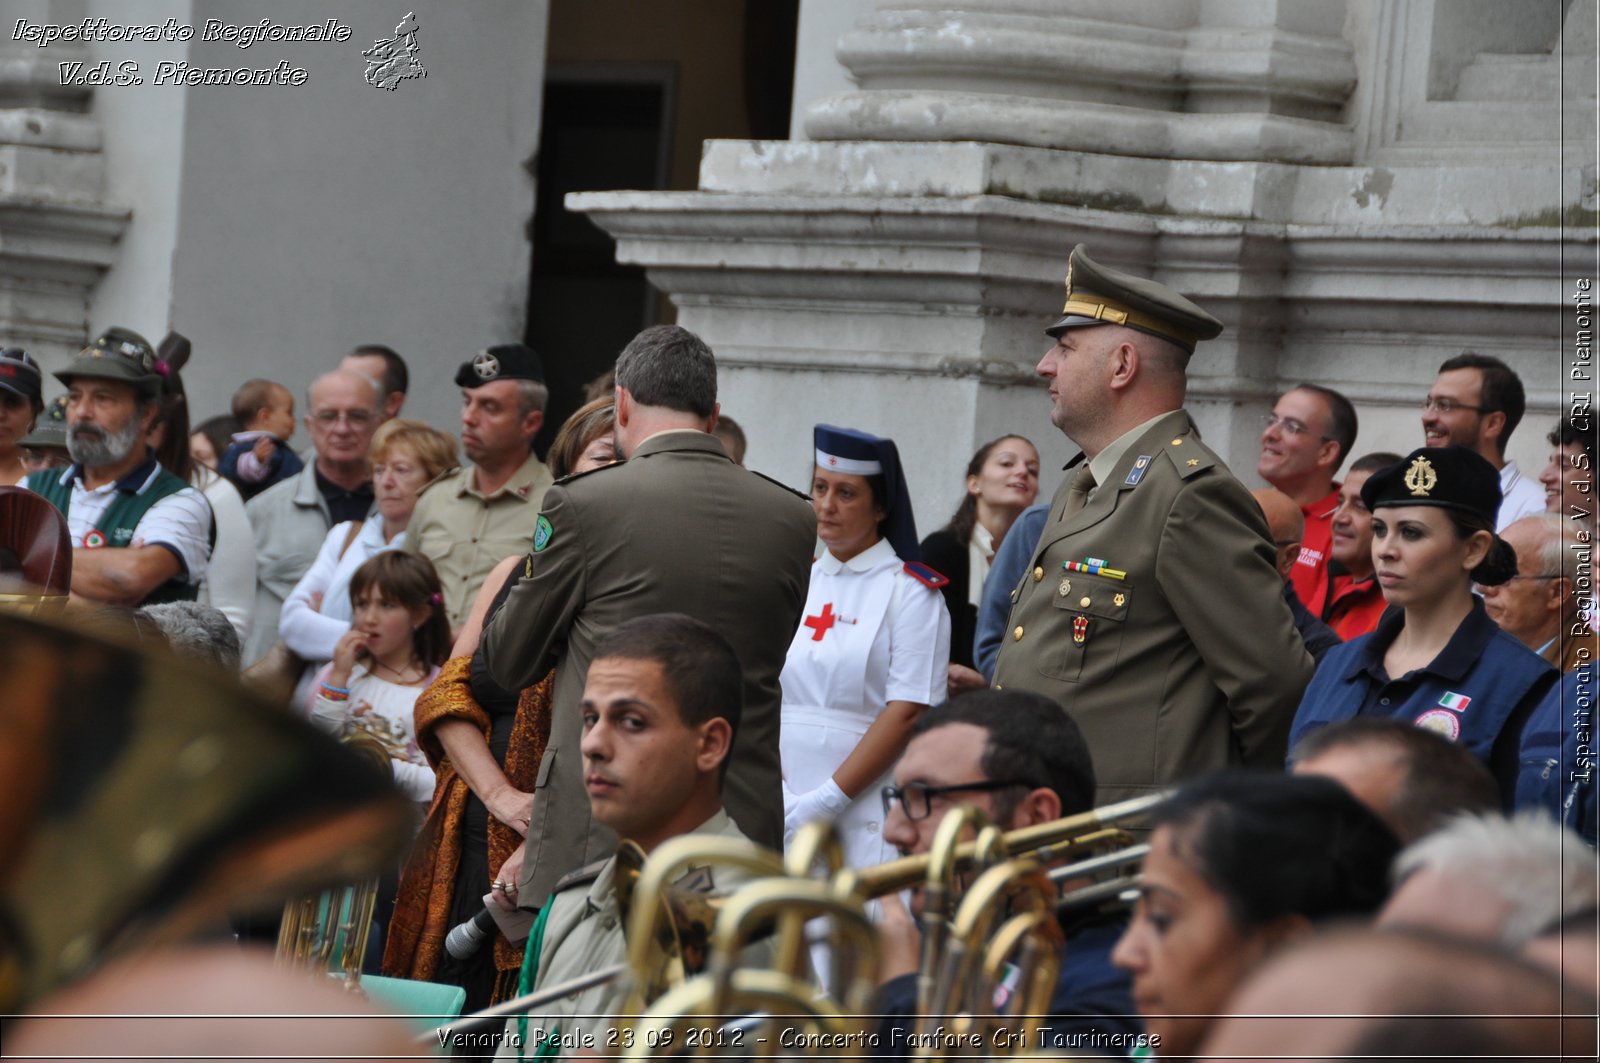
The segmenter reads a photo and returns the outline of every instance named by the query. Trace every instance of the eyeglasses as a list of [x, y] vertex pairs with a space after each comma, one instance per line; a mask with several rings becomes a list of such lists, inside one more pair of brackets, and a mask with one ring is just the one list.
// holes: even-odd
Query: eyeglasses
[[1028, 782], [1016, 779], [1005, 779], [936, 787], [914, 782], [901, 787], [891, 785], [883, 788], [881, 792], [884, 813], [887, 818], [897, 801], [908, 820], [915, 822], [926, 818], [932, 813], [933, 798], [956, 792], [987, 792], [1022, 786], [1033, 786]]
[[[1293, 417], [1279, 417], [1274, 413], [1270, 412], [1262, 416], [1261, 420], [1264, 430], [1276, 427], [1286, 434], [1292, 436], [1300, 436], [1311, 432], [1310, 427], [1303, 422]], [[1324, 436], [1319, 436], [1319, 440], [1328, 441], [1332, 437]]]
[[1464, 409], [1479, 413], [1487, 412], [1489, 408], [1465, 404], [1449, 398], [1437, 398], [1430, 395], [1425, 398], [1422, 403], [1422, 409], [1426, 412], [1436, 412], [1442, 414], [1448, 414], [1459, 409]]
[[361, 410], [338, 411], [334, 410], [320, 410], [311, 415], [313, 420], [323, 427], [333, 427], [341, 418], [352, 427], [365, 427], [373, 421], [375, 416], [371, 411]]

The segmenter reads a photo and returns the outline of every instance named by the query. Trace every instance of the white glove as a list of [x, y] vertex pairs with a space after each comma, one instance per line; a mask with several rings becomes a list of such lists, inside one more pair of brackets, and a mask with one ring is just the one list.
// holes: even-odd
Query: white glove
[[851, 801], [830, 777], [817, 788], [802, 794], [794, 795], [785, 788], [785, 838], [791, 835], [802, 825], [817, 819], [833, 819], [848, 808]]

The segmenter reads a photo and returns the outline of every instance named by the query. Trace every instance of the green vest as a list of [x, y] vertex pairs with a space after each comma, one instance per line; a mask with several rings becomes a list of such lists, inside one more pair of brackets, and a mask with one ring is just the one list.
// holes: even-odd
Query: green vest
[[[126, 547], [132, 542], [135, 529], [145, 514], [158, 502], [190, 486], [175, 475], [157, 465], [156, 475], [139, 490], [127, 490], [118, 485], [113, 498], [85, 539], [85, 548]], [[73, 480], [66, 479], [58, 468], [31, 473], [27, 478], [27, 486], [55, 506], [66, 518], [70, 510]], [[199, 586], [178, 576], [157, 587], [141, 601], [141, 605], [196, 599]]]

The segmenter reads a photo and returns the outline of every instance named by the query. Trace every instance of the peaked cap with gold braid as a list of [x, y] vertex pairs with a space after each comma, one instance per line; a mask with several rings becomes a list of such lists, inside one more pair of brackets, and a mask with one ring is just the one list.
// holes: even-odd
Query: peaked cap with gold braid
[[1197, 342], [1218, 336], [1224, 324], [1179, 293], [1155, 281], [1102, 266], [1091, 259], [1084, 244], [1078, 244], [1070, 254], [1066, 279], [1066, 299], [1062, 318], [1044, 331], [1054, 339], [1070, 329], [1116, 323], [1172, 342], [1192, 354]]

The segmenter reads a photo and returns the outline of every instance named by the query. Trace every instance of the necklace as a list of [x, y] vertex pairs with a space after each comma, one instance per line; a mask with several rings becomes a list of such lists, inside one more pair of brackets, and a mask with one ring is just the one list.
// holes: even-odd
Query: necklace
[[[373, 663], [375, 667], [389, 673], [396, 683], [403, 685], [412, 685], [420, 681], [425, 673], [420, 663], [413, 658], [404, 669], [400, 670], [395, 669], [374, 658]], [[413, 678], [407, 678], [414, 668], [418, 674]]]

